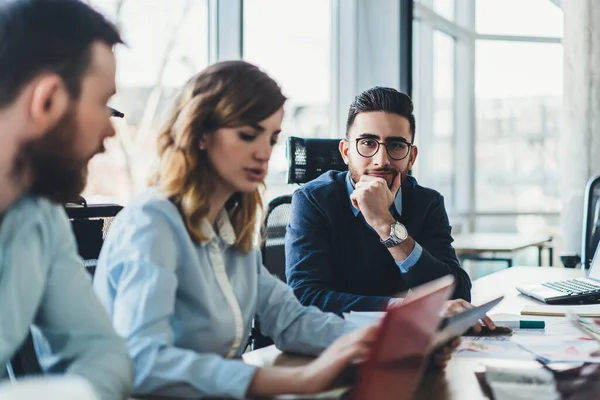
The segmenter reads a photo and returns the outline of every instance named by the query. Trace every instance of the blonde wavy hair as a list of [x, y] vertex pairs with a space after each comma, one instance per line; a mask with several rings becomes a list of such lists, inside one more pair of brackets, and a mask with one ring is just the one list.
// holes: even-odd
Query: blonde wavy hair
[[[221, 128], [230, 128], [255, 124], [269, 117], [283, 106], [286, 99], [277, 83], [257, 67], [244, 61], [228, 61], [213, 64], [189, 80], [178, 96], [166, 124], [160, 132], [157, 140], [159, 161], [157, 169], [149, 184], [158, 186], [179, 208], [188, 231], [194, 241], [207, 241], [201, 230], [201, 223], [209, 211], [209, 198], [214, 186], [215, 172], [205, 152], [200, 149], [200, 142], [204, 135], [209, 135]], [[261, 192], [261, 188], [249, 193], [235, 193], [225, 205], [236, 235], [236, 248], [247, 253], [253, 246], [259, 219], [263, 209]]]

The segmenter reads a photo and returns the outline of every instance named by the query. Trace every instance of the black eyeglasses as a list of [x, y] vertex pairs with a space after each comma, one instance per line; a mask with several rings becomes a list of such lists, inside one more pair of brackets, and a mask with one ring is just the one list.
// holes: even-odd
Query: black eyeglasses
[[125, 114], [111, 107], [107, 106], [111, 114], [111, 117], [122, 118], [126, 115]]
[[369, 158], [374, 157], [378, 152], [381, 145], [385, 146], [388, 156], [392, 159], [398, 161], [407, 157], [413, 144], [403, 140], [393, 140], [386, 142], [380, 142], [372, 138], [356, 138], [356, 147], [357, 151], [362, 157]]

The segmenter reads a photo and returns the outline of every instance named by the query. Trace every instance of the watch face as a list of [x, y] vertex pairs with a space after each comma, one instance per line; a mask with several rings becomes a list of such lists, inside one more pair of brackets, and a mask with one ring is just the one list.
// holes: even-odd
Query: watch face
[[395, 223], [394, 226], [394, 234], [400, 239], [405, 240], [408, 235], [407, 236], [407, 231], [404, 225], [400, 223]]

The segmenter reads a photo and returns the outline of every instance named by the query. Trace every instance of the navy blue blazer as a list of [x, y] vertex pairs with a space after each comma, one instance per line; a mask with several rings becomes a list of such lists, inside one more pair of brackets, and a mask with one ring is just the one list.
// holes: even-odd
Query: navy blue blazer
[[374, 230], [367, 225], [362, 214], [353, 215], [346, 185], [346, 172], [329, 171], [298, 189], [293, 195], [291, 220], [287, 228], [285, 244], [287, 281], [302, 304], [318, 306], [321, 310], [339, 313], [351, 311], [377, 311], [385, 309], [391, 297], [410, 288], [449, 274], [455, 276], [455, 289], [453, 298], [460, 298], [470, 301], [471, 282], [469, 276], [461, 267], [452, 244], [451, 228], [442, 196], [437, 191], [419, 186], [414, 178], [409, 176], [402, 184], [402, 213], [397, 220], [405, 225], [410, 236], [423, 247], [419, 261], [403, 274], [395, 261]]

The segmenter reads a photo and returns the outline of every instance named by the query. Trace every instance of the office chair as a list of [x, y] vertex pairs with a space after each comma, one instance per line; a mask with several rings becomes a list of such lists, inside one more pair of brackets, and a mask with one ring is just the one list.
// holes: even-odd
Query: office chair
[[292, 195], [289, 194], [280, 196], [272, 200], [268, 205], [263, 232], [263, 243], [261, 248], [263, 259], [263, 263], [269, 272], [275, 275], [284, 282], [286, 282], [285, 269], [285, 239], [286, 227], [290, 220], [291, 212], [291, 203]]
[[287, 152], [288, 166], [288, 183], [303, 184], [315, 179], [324, 173], [331, 170], [344, 171], [348, 169], [339, 151], [339, 145], [340, 139], [302, 138], [290, 136], [288, 139], [286, 148]]
[[[286, 267], [285, 262], [285, 239], [286, 227], [290, 219], [291, 213], [291, 205], [292, 195], [288, 194], [277, 197], [268, 203], [264, 226], [261, 233], [263, 239], [261, 249], [263, 264], [269, 272], [285, 283], [286, 279], [285, 271]], [[255, 316], [248, 344], [254, 350], [272, 345], [273, 342], [271, 338], [263, 335], [260, 331], [260, 322]]]
[[40, 375], [44, 374], [38, 361], [34, 346], [32, 333], [30, 331], [18, 351], [13, 356], [6, 366], [8, 373], [8, 375], [11, 380], [19, 377]]
[[[123, 207], [115, 204], [88, 204], [83, 197], [79, 197], [75, 202], [66, 204], [65, 209], [70, 220], [77, 244], [79, 253], [83, 260], [83, 265], [93, 279], [97, 262], [103, 242], [114, 218]], [[30, 331], [21, 347], [8, 364], [9, 375], [13, 378], [34, 375], [39, 375], [43, 373], [38, 361], [34, 346], [32, 335]]]
[[581, 262], [581, 269], [589, 269], [591, 264], [592, 259], [600, 241], [600, 174], [589, 179], [586, 186], [584, 198], [582, 233], [582, 241], [581, 254], [562, 255], [560, 258], [564, 266], [568, 268], [574, 268]]
[[78, 252], [83, 259], [84, 265], [89, 274], [93, 277], [102, 245], [110, 227], [117, 214], [122, 210], [122, 206], [115, 204], [88, 204], [84, 198], [80, 197], [76, 202], [65, 204], [65, 209], [71, 222], [78, 248]]
[[[302, 138], [291, 136], [287, 138], [286, 147], [288, 166], [287, 183], [298, 184], [304, 184], [318, 177], [329, 170], [346, 171], [347, 167], [339, 152], [339, 139]], [[292, 195], [286, 194], [275, 198], [268, 203], [264, 226], [262, 231], [263, 241], [261, 249], [264, 267], [271, 273], [286, 283], [285, 268], [285, 238], [286, 228], [290, 220]], [[253, 349], [258, 349], [273, 344], [271, 339], [262, 335], [260, 331], [260, 322], [255, 317], [250, 340]]]
[[[339, 152], [339, 139], [303, 138], [291, 136], [287, 138], [286, 147], [288, 166], [287, 183], [300, 184], [306, 183], [318, 177], [329, 170], [346, 171], [347, 167]], [[284, 244], [286, 227], [290, 220], [292, 195], [286, 194], [273, 199], [268, 204], [263, 233], [263, 244], [262, 249], [263, 262], [268, 271], [286, 283], [285, 270], [285, 253]]]

